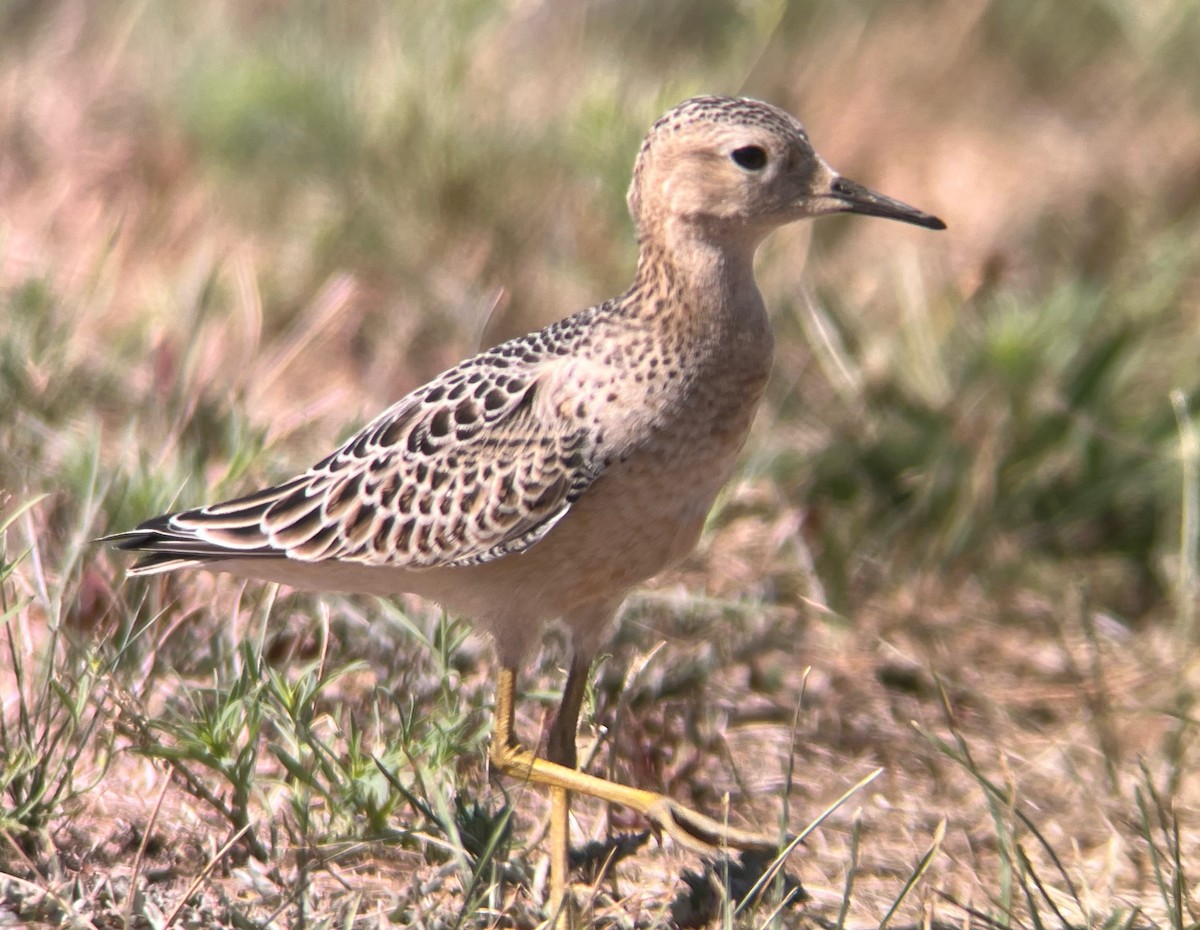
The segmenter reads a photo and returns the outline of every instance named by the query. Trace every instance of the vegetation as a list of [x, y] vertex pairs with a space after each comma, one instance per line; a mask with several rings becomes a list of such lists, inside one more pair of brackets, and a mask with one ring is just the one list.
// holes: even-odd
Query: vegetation
[[[638, 3], [81, 3], [0, 2], [0, 926], [139, 927], [531, 927], [544, 917], [546, 797], [486, 776], [492, 673], [488, 644], [428, 603], [302, 594], [198, 574], [125, 581], [124, 559], [91, 541], [169, 508], [238, 492], [301, 469], [392, 399], [473, 350], [621, 291], [635, 253], [623, 196], [640, 136], [662, 109], [695, 92], [749, 92], [803, 116], [821, 152], [846, 174], [946, 218], [942, 236], [853, 217], [777, 235], [760, 255], [760, 282], [778, 323], [776, 376], [738, 476], [715, 512], [699, 552], [631, 600], [587, 701], [581, 739], [589, 766], [756, 827], [813, 828], [758, 896], [746, 862], [706, 862], [648, 841], [623, 811], [579, 803], [580, 893], [603, 926], [917, 926], [1187, 928], [1200, 924], [1197, 569], [1200, 540], [1200, 384], [1195, 335], [1200, 286], [1200, 85], [1194, 78], [1200, 14], [1187, 0], [890, 4], [770, 0]], [[528, 670], [519, 729], [532, 743], [563, 682], [563, 647], [553, 636]]]

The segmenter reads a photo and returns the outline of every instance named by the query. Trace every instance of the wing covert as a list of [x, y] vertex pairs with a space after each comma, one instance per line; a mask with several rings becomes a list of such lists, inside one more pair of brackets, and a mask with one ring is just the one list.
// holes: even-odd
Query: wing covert
[[302, 475], [273, 487], [231, 501], [161, 517], [113, 538], [121, 547], [149, 551], [134, 571], [161, 571], [197, 562], [234, 558], [286, 557], [302, 561], [340, 560], [368, 565], [419, 568], [479, 564], [526, 548], [545, 536], [598, 474], [586, 428], [556, 413], [562, 407], [537, 401], [554, 366], [514, 365], [504, 357], [484, 354], [461, 364], [403, 399]]

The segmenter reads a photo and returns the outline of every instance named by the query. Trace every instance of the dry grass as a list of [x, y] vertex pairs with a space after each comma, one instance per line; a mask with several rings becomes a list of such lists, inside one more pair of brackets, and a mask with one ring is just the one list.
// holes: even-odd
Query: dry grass
[[[120, 561], [87, 541], [169, 507], [234, 492], [305, 466], [357, 422], [475, 347], [616, 293], [629, 275], [634, 251], [622, 198], [639, 136], [662, 108], [695, 91], [748, 91], [801, 113], [821, 151], [846, 174], [947, 217], [946, 236], [842, 219], [778, 236], [761, 256], [760, 278], [780, 331], [776, 377], [740, 477], [722, 501], [698, 554], [631, 602], [585, 711], [581, 743], [597, 742], [592, 767], [684, 799], [747, 824], [798, 829], [876, 767], [885, 772], [830, 815], [786, 865], [810, 897], [801, 909], [733, 908], [683, 889], [704, 864], [651, 841], [593, 887], [596, 920], [620, 928], [700, 922], [875, 928], [919, 872], [892, 925], [1195, 927], [1200, 822], [1195, 769], [1196, 450], [1185, 442], [1200, 403], [1195, 357], [1200, 201], [1200, 106], [1190, 64], [1200, 27], [1189, 3], [731, 4], [450, 4], [434, 13], [415, 6], [59, 3], [0, 6], [0, 601], [0, 926], [534, 926], [544, 897], [544, 797], [485, 777], [491, 673], [489, 649], [422, 603], [307, 597], [198, 576], [125, 584]], [[523, 682], [522, 734], [535, 741], [563, 680], [554, 639]], [[580, 802], [576, 843], [642, 829], [619, 812]]]

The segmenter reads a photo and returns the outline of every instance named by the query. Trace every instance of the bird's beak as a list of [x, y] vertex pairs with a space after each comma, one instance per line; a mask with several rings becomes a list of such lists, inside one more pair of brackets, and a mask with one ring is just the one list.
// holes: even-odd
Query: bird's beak
[[877, 193], [856, 182], [837, 176], [833, 181], [828, 195], [835, 203], [833, 212], [848, 212], [894, 219], [935, 230], [943, 230], [947, 226], [940, 218], [916, 209], [902, 202]]

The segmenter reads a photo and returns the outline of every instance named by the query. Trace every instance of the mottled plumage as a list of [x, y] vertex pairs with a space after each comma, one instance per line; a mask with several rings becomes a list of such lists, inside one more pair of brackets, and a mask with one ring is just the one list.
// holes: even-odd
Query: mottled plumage
[[577, 409], [546, 409], [545, 392], [588, 330], [582, 314], [529, 338], [510, 342], [461, 363], [404, 398], [303, 474], [274, 487], [227, 502], [156, 518], [121, 539], [122, 546], [152, 550], [130, 572], [140, 574], [237, 558], [269, 559], [285, 557], [300, 562], [337, 561], [376, 567], [418, 569], [475, 565], [523, 550], [544, 536], [601, 471], [600, 445]]
[[[143, 554], [132, 575], [196, 566], [305, 587], [375, 593], [415, 591], [471, 617], [494, 635], [501, 663], [493, 762], [506, 773], [552, 786], [556, 796], [552, 898], [561, 899], [566, 877], [566, 791], [581, 791], [638, 809], [678, 841], [694, 848], [770, 846], [772, 839], [738, 832], [658, 796], [574, 772], [576, 722], [589, 662], [628, 590], [689, 553], [747, 434], [770, 372], [773, 336], [753, 274], [753, 252], [771, 230], [795, 220], [841, 211], [879, 215], [939, 229], [942, 221], [839, 177], [812, 149], [801, 125], [787, 113], [755, 100], [701, 96], [678, 105], [654, 124], [639, 151], [629, 198], [641, 250], [635, 281], [626, 294], [468, 359], [401, 400], [311, 469], [286, 482], [232, 501], [158, 517], [109, 540]], [[545, 760], [517, 746], [511, 731], [514, 669], [553, 618], [560, 618], [573, 635], [575, 655]]]

